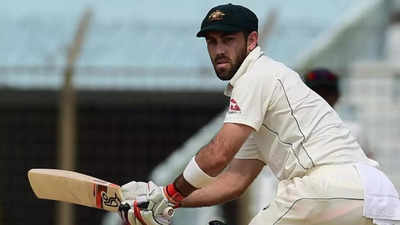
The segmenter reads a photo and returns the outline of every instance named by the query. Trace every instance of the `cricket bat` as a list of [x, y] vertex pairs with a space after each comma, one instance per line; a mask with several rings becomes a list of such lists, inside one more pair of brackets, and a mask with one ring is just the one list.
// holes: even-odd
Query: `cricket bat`
[[92, 207], [114, 212], [118, 211], [122, 201], [124, 200], [119, 185], [114, 184], [100, 179], [73, 171], [54, 169], [32, 169], [28, 171], [28, 178], [33, 191], [38, 198], [43, 199], [55, 200]]
[[[120, 208], [125, 211], [130, 210], [128, 203], [121, 205], [124, 199], [119, 185], [114, 184], [91, 176], [72, 171], [55, 169], [32, 169], [28, 171], [28, 178], [33, 191], [38, 198], [43, 199], [56, 200], [101, 209], [113, 212], [117, 212]], [[175, 211], [172, 207], [168, 207], [163, 210], [163, 215], [167, 217], [172, 217]]]

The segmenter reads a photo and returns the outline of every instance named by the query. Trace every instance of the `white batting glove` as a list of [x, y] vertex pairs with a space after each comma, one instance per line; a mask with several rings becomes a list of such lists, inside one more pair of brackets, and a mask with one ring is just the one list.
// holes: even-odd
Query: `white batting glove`
[[131, 182], [130, 182], [121, 186], [121, 189], [122, 195], [124, 198], [124, 200], [136, 200], [136, 197], [141, 195], [145, 195], [147, 193], [148, 183], [144, 182], [137, 182], [133, 181]]
[[[120, 214], [125, 223], [128, 223], [132, 225], [167, 225], [171, 224], [171, 219], [174, 213], [173, 207], [177, 207], [177, 202], [170, 197], [163, 188], [156, 185], [151, 181], [148, 183], [146, 183], [146, 187], [144, 188], [142, 184], [139, 184], [139, 189], [137, 182], [133, 185], [128, 184], [123, 186], [124, 188], [128, 187], [132, 188], [131, 191], [125, 190], [126, 193], [131, 193], [130, 197], [131, 196], [135, 196], [135, 200], [132, 199], [123, 201], [122, 206], [120, 210]], [[143, 195], [143, 189], [147, 189]]]

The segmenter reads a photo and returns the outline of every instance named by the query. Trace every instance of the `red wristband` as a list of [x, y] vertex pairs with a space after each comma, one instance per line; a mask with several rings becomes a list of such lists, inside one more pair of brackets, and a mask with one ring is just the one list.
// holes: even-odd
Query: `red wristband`
[[176, 189], [174, 183], [167, 185], [164, 189], [165, 192], [175, 205], [177, 207], [179, 207], [180, 202], [184, 199], [183, 195]]

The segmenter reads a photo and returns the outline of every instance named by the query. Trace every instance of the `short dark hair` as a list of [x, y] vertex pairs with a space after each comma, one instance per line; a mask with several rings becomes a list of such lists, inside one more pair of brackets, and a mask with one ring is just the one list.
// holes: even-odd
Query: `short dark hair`
[[242, 31], [243, 34], [246, 41], [248, 40], [248, 37], [252, 31], [244, 30], [246, 31]]

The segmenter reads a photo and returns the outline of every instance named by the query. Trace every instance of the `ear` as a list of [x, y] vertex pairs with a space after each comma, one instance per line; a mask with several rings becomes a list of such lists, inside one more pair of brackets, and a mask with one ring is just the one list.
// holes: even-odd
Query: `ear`
[[258, 39], [258, 33], [259, 32], [253, 31], [248, 35], [247, 44], [247, 51], [248, 53], [252, 51], [253, 49], [257, 47]]

